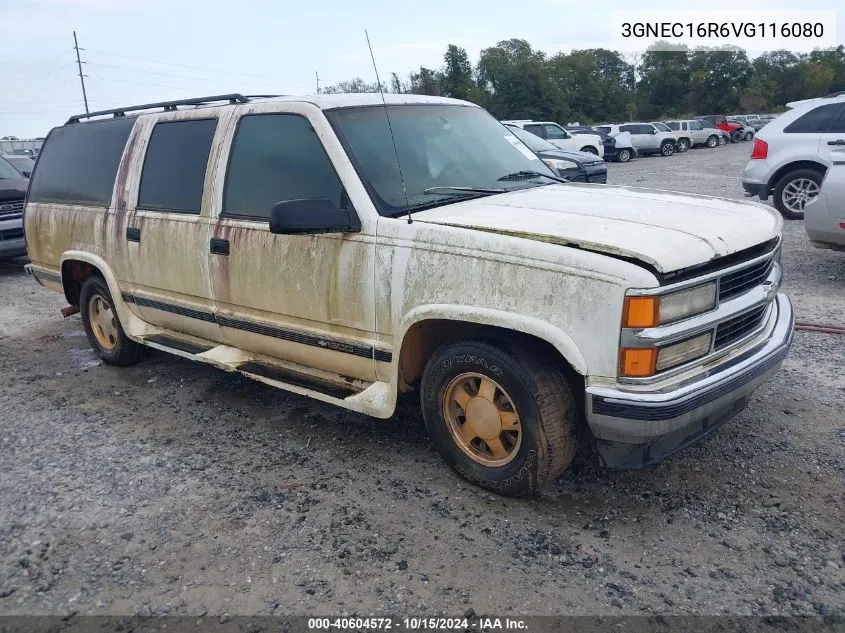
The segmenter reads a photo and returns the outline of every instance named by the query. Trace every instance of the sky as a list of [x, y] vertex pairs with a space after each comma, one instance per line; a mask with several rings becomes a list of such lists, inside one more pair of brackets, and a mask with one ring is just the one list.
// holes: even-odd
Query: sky
[[[449, 42], [466, 48], [474, 63], [481, 50], [509, 37], [522, 38], [549, 54], [593, 47], [612, 47], [611, 11], [661, 9], [670, 4], [660, 0], [571, 2], [566, 0], [536, 0], [527, 4], [497, 0], [434, 0], [401, 2], [396, 0], [326, 0], [301, 3], [279, 0], [0, 0], [0, 136], [37, 137], [84, 109], [73, 43], [73, 30], [77, 31], [90, 110], [187, 97], [236, 92], [247, 94], [310, 94], [316, 92], [318, 73], [321, 87], [358, 76], [371, 83], [375, 78], [363, 30], [367, 28], [382, 81], [393, 71], [404, 77], [419, 66], [440, 67]], [[790, 3], [784, 0], [746, 0], [741, 9], [790, 9]], [[707, 9], [728, 20], [738, 3], [708, 0]], [[803, 0], [801, 10], [837, 8], [835, 0]], [[837, 44], [845, 40], [845, 9], [836, 14]]]

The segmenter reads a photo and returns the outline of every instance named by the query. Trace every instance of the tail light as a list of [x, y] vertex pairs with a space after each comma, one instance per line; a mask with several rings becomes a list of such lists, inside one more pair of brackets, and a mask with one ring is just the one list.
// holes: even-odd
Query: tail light
[[750, 158], [753, 159], [766, 159], [768, 150], [768, 144], [764, 141], [758, 138], [754, 138], [753, 143], [752, 152]]

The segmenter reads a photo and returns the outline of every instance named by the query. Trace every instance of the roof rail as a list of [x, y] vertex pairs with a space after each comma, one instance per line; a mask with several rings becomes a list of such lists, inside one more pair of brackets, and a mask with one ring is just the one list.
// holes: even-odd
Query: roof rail
[[209, 105], [213, 103], [227, 101], [231, 104], [248, 102], [250, 98], [238, 93], [219, 95], [145, 104], [92, 112], [71, 116], [65, 124], [77, 123], [83, 120], [99, 116], [113, 115], [115, 118], [125, 116], [127, 112], [133, 112], [158, 108], [163, 108], [164, 111], [175, 111], [178, 106], [190, 106]]

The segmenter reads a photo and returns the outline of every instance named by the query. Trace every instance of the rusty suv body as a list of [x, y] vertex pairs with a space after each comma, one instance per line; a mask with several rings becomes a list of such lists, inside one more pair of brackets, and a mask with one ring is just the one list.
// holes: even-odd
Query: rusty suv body
[[230, 96], [142, 106], [71, 119], [48, 136], [34, 174], [24, 217], [31, 272], [42, 285], [64, 294], [73, 311], [78, 307], [93, 347], [105, 362], [122, 366], [139, 361], [150, 346], [248, 376], [266, 383], [377, 417], [392, 417], [400, 393], [419, 390], [426, 426], [446, 461], [464, 477], [505, 494], [529, 494], [566, 469], [580, 440], [594, 443], [606, 465], [636, 468], [665, 457], [706, 433], [746, 405], [751, 392], [777, 368], [791, 342], [792, 311], [788, 298], [778, 292], [781, 218], [761, 205], [629, 188], [561, 183], [520, 141], [479, 107], [461, 101], [405, 95], [345, 95], [268, 99]]

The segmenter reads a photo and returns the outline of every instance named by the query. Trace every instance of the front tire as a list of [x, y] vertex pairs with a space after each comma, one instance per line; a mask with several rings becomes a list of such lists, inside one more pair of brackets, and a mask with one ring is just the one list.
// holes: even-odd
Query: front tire
[[745, 141], [751, 141], [753, 138], [754, 134], [750, 132], [747, 132], [745, 135]]
[[631, 159], [631, 151], [628, 149], [623, 148], [623, 149], [618, 150], [617, 155], [617, 161], [623, 163], [628, 163]]
[[594, 147], [590, 146], [586, 146], [580, 149], [580, 151], [592, 154], [598, 156], [598, 152]]
[[726, 145], [728, 141], [726, 137], [724, 135], [720, 135], [719, 140], [719, 145], [722, 146]]
[[443, 345], [431, 357], [423, 374], [421, 393], [422, 412], [428, 432], [444, 460], [460, 476], [491, 491], [508, 496], [531, 495], [549, 484], [568, 467], [574, 457], [576, 444], [574, 433], [578, 414], [572, 390], [562, 372], [547, 355], [518, 344], [492, 344], [484, 340], [469, 339]]
[[677, 152], [682, 153], [687, 152], [690, 148], [690, 140], [683, 138], [677, 141]]
[[716, 135], [712, 135], [707, 138], [706, 145], [709, 148], [713, 148], [717, 147], [720, 143], [719, 139]]
[[779, 212], [787, 219], [799, 220], [804, 218], [804, 208], [807, 202], [818, 196], [823, 175], [817, 171], [810, 169], [798, 169], [784, 175], [778, 182], [774, 190], [774, 203]]
[[673, 155], [675, 152], [675, 144], [671, 141], [664, 141], [660, 148], [660, 154], [665, 157]]
[[733, 143], [737, 143], [741, 141], [743, 139], [743, 135], [741, 130], [735, 130], [735, 131], [731, 133], [731, 140]]
[[97, 355], [105, 364], [119, 366], [129, 366], [142, 361], [148, 355], [148, 348], [129, 339], [126, 335], [118, 318], [112, 297], [105, 281], [100, 276], [91, 276], [84, 282], [80, 292], [80, 312], [84, 328], [90, 343]]

